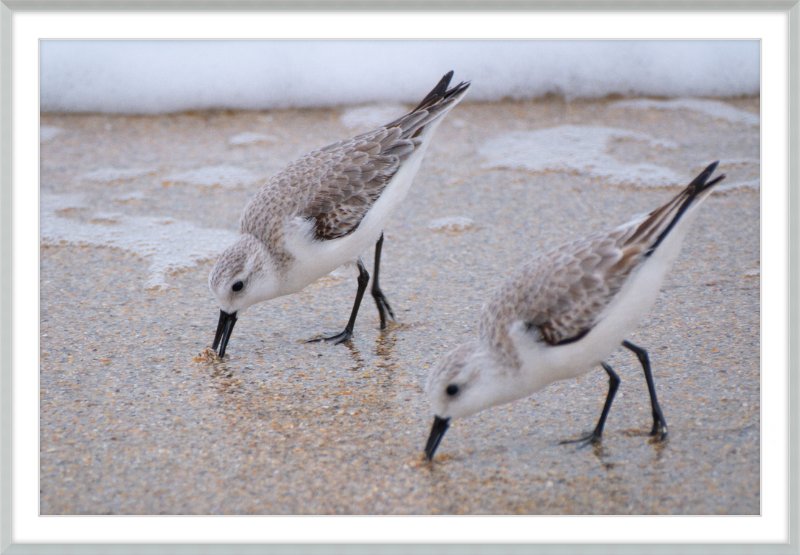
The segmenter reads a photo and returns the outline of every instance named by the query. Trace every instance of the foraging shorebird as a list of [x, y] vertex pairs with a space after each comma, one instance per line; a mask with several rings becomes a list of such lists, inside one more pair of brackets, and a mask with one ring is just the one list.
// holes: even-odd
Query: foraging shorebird
[[482, 309], [477, 339], [453, 349], [442, 358], [427, 378], [426, 389], [435, 417], [425, 449], [426, 457], [431, 460], [452, 419], [465, 417], [485, 409], [528, 396], [555, 381], [580, 376], [600, 364], [609, 375], [609, 389], [600, 418], [591, 434], [573, 441], [598, 443], [620, 379], [605, 360], [621, 344], [636, 354], [643, 368], [650, 395], [653, 419], [652, 435], [667, 439], [667, 425], [658, 403], [647, 352], [626, 339], [656, 301], [663, 281], [680, 251], [684, 239], [701, 206], [724, 175], [708, 181], [717, 166], [717, 161], [709, 166], [671, 201], [647, 215], [639, 217], [608, 232], [594, 234], [559, 247], [533, 259], [508, 278], [491, 296]]
[[351, 338], [358, 310], [370, 276], [359, 256], [374, 244], [375, 252], [372, 293], [378, 309], [382, 330], [395, 315], [379, 286], [379, 272], [384, 225], [391, 210], [405, 197], [436, 129], [446, 114], [462, 100], [469, 86], [467, 81], [448, 89], [453, 71], [445, 75], [416, 108], [396, 120], [374, 130], [309, 153], [291, 163], [271, 178], [248, 202], [240, 219], [240, 238], [221, 254], [209, 276], [209, 286], [220, 305], [220, 316], [212, 347], [223, 358], [238, 316], [251, 305], [296, 292], [345, 263], [356, 261], [359, 273], [356, 297], [348, 322], [340, 334], [315, 340], [341, 343]]

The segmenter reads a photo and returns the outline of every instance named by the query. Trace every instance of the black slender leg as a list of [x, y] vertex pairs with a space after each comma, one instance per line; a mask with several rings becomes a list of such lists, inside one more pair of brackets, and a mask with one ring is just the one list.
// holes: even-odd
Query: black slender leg
[[623, 346], [632, 351], [638, 358], [643, 368], [651, 399], [653, 420], [653, 427], [650, 433], [651, 436], [661, 435], [660, 439], [665, 440], [668, 434], [667, 425], [665, 419], [658, 403], [656, 393], [649, 362], [647, 351], [627, 341], [623, 341]]
[[380, 330], [386, 329], [386, 322], [389, 317], [393, 322], [395, 319], [392, 309], [379, 286], [379, 272], [380, 260], [384, 236], [382, 232], [380, 239], [376, 242], [373, 278], [373, 282], [371, 292], [378, 309], [380, 317]]
[[313, 342], [319, 342], [323, 341], [338, 344], [348, 341], [352, 337], [356, 318], [361, 302], [369, 280], [369, 275], [360, 259], [356, 262], [359, 270], [359, 275], [357, 279], [358, 287], [355, 300], [348, 323], [343, 331], [335, 336], [319, 338], [307, 341], [308, 343]]
[[608, 364], [602, 362], [602, 366], [609, 376], [609, 389], [600, 418], [593, 432], [586, 436], [578, 439], [561, 441], [562, 444], [581, 442], [596, 444], [600, 442], [605, 422], [620, 381], [618, 376]]

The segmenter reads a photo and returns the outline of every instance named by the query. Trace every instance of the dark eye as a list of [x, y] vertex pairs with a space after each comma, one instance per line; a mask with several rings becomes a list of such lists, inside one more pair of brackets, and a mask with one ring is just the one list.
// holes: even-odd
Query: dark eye
[[242, 281], [238, 281], [233, 284], [232, 289], [235, 292], [237, 292], [243, 289], [244, 285]]
[[459, 386], [458, 386], [454, 384], [450, 384], [446, 389], [446, 393], [451, 396], [452, 396], [456, 395], [459, 391]]

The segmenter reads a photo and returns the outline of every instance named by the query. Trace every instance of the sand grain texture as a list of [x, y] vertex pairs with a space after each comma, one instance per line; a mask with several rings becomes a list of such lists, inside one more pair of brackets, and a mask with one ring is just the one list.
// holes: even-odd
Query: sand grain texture
[[[340, 271], [297, 294], [254, 306], [240, 317], [224, 360], [195, 359], [212, 341], [219, 311], [206, 285], [214, 257], [165, 276], [166, 288], [147, 289], [148, 263], [131, 251], [54, 240], [41, 247], [40, 472], [41, 514], [760, 514], [760, 204], [758, 187], [738, 187], [714, 194], [705, 205], [655, 307], [631, 340], [648, 349], [671, 440], [653, 445], [646, 435], [652, 423], [646, 386], [636, 358], [620, 349], [609, 362], [623, 379], [598, 449], [557, 444], [592, 429], [602, 408], [607, 380], [601, 367], [578, 380], [561, 381], [530, 397], [454, 423], [431, 466], [421, 460], [432, 416], [422, 389], [429, 368], [443, 353], [475, 334], [479, 307], [500, 279], [534, 254], [592, 231], [612, 227], [661, 204], [715, 158], [731, 183], [758, 180], [759, 128], [693, 111], [618, 107], [612, 101], [470, 103], [468, 98], [440, 126], [409, 195], [387, 224], [380, 283], [399, 319], [382, 333], [371, 297], [365, 296], [351, 345], [305, 344], [304, 340], [342, 330], [356, 289], [354, 268]], [[262, 180], [303, 153], [353, 134], [334, 109], [269, 112], [213, 112], [150, 117], [44, 114], [41, 124], [55, 130], [41, 146], [41, 195], [75, 195], [84, 207], [61, 209], [50, 216], [114, 227], [119, 212], [129, 218], [163, 218], [236, 233], [239, 214], [256, 187], [199, 186], [168, 179], [203, 167], [235, 167]], [[576, 171], [531, 171], [522, 167], [495, 167], [478, 153], [489, 141], [512, 132], [527, 132], [565, 125], [625, 129], [664, 141], [664, 146], [625, 138], [613, 140], [608, 155], [623, 164], [653, 164], [683, 176], [674, 188], [639, 187]], [[759, 114], [758, 98], [725, 102], [744, 112]], [[246, 132], [277, 138], [274, 142], [229, 143]], [[434, 222], [442, 218], [468, 219], [472, 224], [442, 231]], [[87, 174], [115, 179], [82, 179]]]

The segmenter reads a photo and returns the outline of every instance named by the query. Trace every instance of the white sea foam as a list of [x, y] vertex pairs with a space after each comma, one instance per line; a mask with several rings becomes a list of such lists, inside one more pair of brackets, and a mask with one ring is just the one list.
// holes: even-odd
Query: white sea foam
[[451, 216], [436, 219], [430, 222], [427, 227], [430, 231], [445, 231], [460, 232], [470, 229], [475, 226], [475, 222], [471, 219], [465, 216]]
[[247, 132], [247, 133], [238, 134], [228, 139], [228, 144], [231, 146], [246, 146], [254, 144], [276, 142], [279, 140], [275, 137], [258, 133]]
[[726, 169], [734, 168], [739, 169], [743, 169], [748, 168], [757, 170], [760, 166], [760, 162], [758, 159], [748, 158], [728, 158], [721, 161], [721, 167], [723, 164]]
[[522, 169], [534, 172], [580, 172], [615, 184], [645, 186], [670, 186], [682, 183], [682, 177], [666, 168], [650, 164], [626, 164], [613, 157], [609, 148], [612, 141], [626, 140], [643, 142], [653, 147], [669, 149], [676, 147], [674, 143], [657, 139], [643, 133], [621, 129], [593, 126], [562, 126], [532, 131], [508, 133], [488, 141], [478, 152], [487, 162], [481, 166], [487, 168], [507, 168]]
[[222, 108], [257, 110], [296, 107], [328, 107], [377, 103], [415, 103], [445, 71], [454, 70], [456, 78], [473, 81], [469, 102], [537, 98], [552, 93], [568, 98], [601, 98], [609, 95], [679, 97], [725, 97], [760, 94], [760, 45], [758, 40], [726, 41], [591, 41], [458, 41], [223, 41], [120, 41], [42, 40], [40, 46], [40, 107], [45, 112], [157, 113]]
[[72, 194], [64, 194], [54, 195], [42, 193], [40, 200], [40, 204], [42, 215], [46, 213], [52, 213], [71, 210], [82, 210], [88, 208], [81, 196]]
[[345, 110], [340, 117], [341, 122], [349, 129], [362, 129], [366, 131], [390, 122], [408, 111], [408, 107], [397, 104], [373, 104], [371, 105], [361, 106]]
[[50, 141], [62, 133], [63, 133], [63, 129], [53, 126], [40, 126], [40, 142], [46, 142]]
[[139, 191], [132, 191], [119, 196], [114, 199], [120, 202], [132, 202], [146, 200], [150, 199], [151, 197], [144, 193]]
[[210, 187], [216, 186], [231, 188], [252, 186], [256, 184], [260, 178], [247, 170], [232, 166], [221, 165], [217, 166], [205, 167], [171, 175], [163, 179], [164, 184], [176, 183]]
[[453, 127], [459, 129], [466, 127], [468, 124], [464, 119], [456, 117], [454, 117], [450, 122]]
[[[148, 289], [161, 289], [167, 287], [167, 275], [186, 270], [200, 263], [215, 257], [236, 238], [236, 234], [227, 230], [200, 228], [190, 223], [169, 218], [135, 217], [117, 213], [94, 212], [79, 196], [42, 194], [40, 198], [41, 213], [40, 228], [42, 246], [85, 245], [121, 249], [144, 259], [148, 265], [148, 277], [143, 286]], [[71, 216], [71, 212], [78, 214], [89, 214], [88, 218], [80, 219]]]
[[728, 184], [722, 184], [716, 189], [715, 193], [738, 189], [745, 189], [760, 190], [760, 179], [756, 179], [754, 180], [749, 180], [733, 182]]
[[726, 173], [727, 179], [715, 188], [714, 194], [732, 190], [741, 189], [760, 190], [760, 161], [757, 159], [745, 158], [732, 158], [720, 160], [720, 169]]
[[722, 101], [692, 98], [678, 98], [669, 100], [637, 99], [616, 102], [610, 105], [611, 108], [651, 109], [656, 110], [688, 110], [702, 113], [716, 119], [724, 120], [733, 123], [756, 127], [760, 127], [760, 115], [740, 110]]
[[95, 182], [108, 183], [116, 181], [127, 181], [132, 180], [143, 175], [148, 175], [156, 173], [156, 169], [146, 168], [133, 168], [127, 169], [107, 168], [103, 168], [81, 175], [81, 179]]

